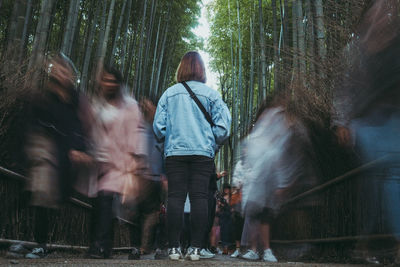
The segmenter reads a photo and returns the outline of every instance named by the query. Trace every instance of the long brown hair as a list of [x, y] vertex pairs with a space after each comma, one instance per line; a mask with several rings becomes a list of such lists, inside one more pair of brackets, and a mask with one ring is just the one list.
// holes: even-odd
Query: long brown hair
[[183, 56], [179, 65], [176, 72], [176, 82], [191, 81], [198, 81], [204, 83], [206, 82], [206, 75], [204, 63], [199, 53], [195, 51], [192, 51], [188, 52]]

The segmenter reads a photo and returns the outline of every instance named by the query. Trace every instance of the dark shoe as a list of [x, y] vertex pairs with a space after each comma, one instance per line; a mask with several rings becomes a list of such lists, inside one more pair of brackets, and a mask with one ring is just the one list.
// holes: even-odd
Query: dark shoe
[[88, 258], [97, 259], [105, 259], [110, 258], [110, 252], [107, 252], [105, 249], [101, 248], [90, 248], [88, 254]]
[[32, 259], [38, 259], [43, 258], [47, 256], [47, 250], [42, 247], [38, 247], [36, 248], [35, 248], [29, 253], [25, 255], [25, 258]]
[[21, 244], [19, 242], [18, 244], [14, 244], [10, 246], [9, 250], [7, 251], [6, 256], [8, 258], [24, 258], [26, 254], [30, 253], [31, 251], [27, 248]]
[[154, 257], [154, 259], [159, 260], [163, 260], [168, 258], [168, 252], [167, 250], [157, 249], [156, 249]]
[[141, 254], [139, 249], [135, 248], [134, 247], [128, 257], [129, 260], [139, 260], [140, 258], [140, 254]]

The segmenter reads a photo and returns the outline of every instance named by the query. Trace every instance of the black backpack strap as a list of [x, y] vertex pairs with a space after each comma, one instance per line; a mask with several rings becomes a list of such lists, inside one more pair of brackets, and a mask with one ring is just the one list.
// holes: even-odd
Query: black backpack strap
[[181, 82], [188, 92], [190, 96], [195, 102], [198, 106], [211, 126], [212, 127], [216, 125], [213, 122], [211, 117], [199, 100], [192, 90], [191, 89], [184, 80], [183, 82]]

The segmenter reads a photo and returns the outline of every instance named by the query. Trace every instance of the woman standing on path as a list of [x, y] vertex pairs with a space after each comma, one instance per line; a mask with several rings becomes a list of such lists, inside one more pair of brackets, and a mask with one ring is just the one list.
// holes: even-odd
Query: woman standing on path
[[[207, 226], [208, 214], [208, 189], [210, 177], [213, 170], [215, 153], [220, 145], [228, 138], [230, 130], [231, 118], [228, 108], [221, 98], [218, 92], [205, 85], [206, 75], [204, 64], [198, 52], [188, 52], [183, 56], [176, 73], [176, 84], [167, 89], [162, 96], [158, 104], [153, 125], [156, 136], [160, 139], [165, 139], [164, 150], [166, 161], [166, 172], [168, 180], [168, 202], [167, 215], [168, 221], [169, 259], [176, 260], [182, 257], [179, 242], [179, 237], [182, 227], [184, 202], [188, 192], [191, 205], [191, 245], [186, 256], [192, 260], [198, 260], [201, 246]], [[196, 96], [199, 101], [195, 102]]]

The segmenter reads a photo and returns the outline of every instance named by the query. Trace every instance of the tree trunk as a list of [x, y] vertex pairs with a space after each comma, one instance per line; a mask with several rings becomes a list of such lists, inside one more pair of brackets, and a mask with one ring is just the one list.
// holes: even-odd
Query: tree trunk
[[274, 57], [274, 91], [276, 91], [279, 87], [279, 62], [278, 47], [277, 28], [277, 23], [276, 4], [276, 0], [272, 0], [272, 5], [273, 25], [273, 37]]
[[140, 84], [141, 70], [142, 57], [143, 53], [144, 37], [145, 22], [147, 7], [147, 0], [143, 1], [143, 8], [141, 26], [140, 39], [139, 48], [138, 59], [136, 62], [135, 73], [133, 87], [134, 85], [134, 90], [136, 97], [140, 96], [138, 94]]
[[41, 0], [41, 9], [39, 17], [39, 21], [36, 30], [32, 51], [32, 56], [29, 63], [28, 69], [32, 68], [34, 64], [35, 65], [40, 65], [42, 62], [45, 50], [46, 50], [47, 38], [48, 37], [50, 24], [52, 13], [53, 8], [56, 1], [50, 0]]
[[94, 3], [97, 3], [95, 14], [92, 23], [89, 35], [87, 42], [86, 50], [84, 56], [84, 63], [82, 71], [80, 89], [82, 91], [87, 91], [88, 79], [88, 73], [90, 62], [92, 51], [95, 32], [98, 19], [100, 11], [100, 6], [96, 0]]
[[260, 54], [261, 68], [261, 79], [262, 83], [261, 96], [262, 99], [265, 99], [267, 91], [266, 74], [267, 65], [266, 63], [265, 42], [264, 35], [265, 35], [263, 19], [262, 4], [262, 0], [259, 0], [259, 14], [260, 34], [260, 48], [261, 56]]
[[152, 97], [153, 85], [154, 76], [155, 72], [157, 56], [159, 39], [159, 35], [161, 22], [161, 16], [159, 19], [157, 30], [155, 45], [153, 59], [152, 64], [152, 68], [150, 81], [149, 92], [149, 96]]
[[152, 0], [152, 3], [150, 15], [150, 24], [147, 30], [146, 46], [145, 50], [144, 61], [142, 65], [142, 76], [140, 82], [140, 84], [138, 88], [139, 92], [142, 91], [142, 95], [144, 95], [144, 89], [149, 87], [146, 86], [147, 78], [147, 69], [149, 56], [149, 52], [151, 48], [151, 44], [155, 17], [157, 2], [156, 0]]
[[18, 0], [14, 2], [13, 9], [11, 17], [11, 21], [8, 33], [7, 50], [7, 57], [14, 61], [18, 60], [18, 52], [21, 45], [21, 40], [23, 36], [23, 32], [25, 19], [25, 15], [27, 8], [27, 2], [24, 0]]
[[[294, 0], [292, 4], [292, 32], [293, 52], [293, 62], [292, 66], [293, 70], [293, 75], [295, 77], [297, 77], [298, 73], [298, 51], [297, 32], [297, 18], [296, 20], [297, 14], [297, 0]], [[293, 77], [292, 76], [292, 81], [293, 79]]]
[[73, 29], [76, 17], [76, 12], [78, 6], [79, 8], [79, 0], [71, 0], [70, 2], [69, 9], [67, 17], [67, 21], [64, 32], [63, 40], [61, 48], [61, 52], [69, 56], [70, 55], [69, 51], [70, 53], [71, 42], [73, 39], [74, 30]]
[[[240, 101], [240, 124], [241, 129], [240, 134], [244, 133], [243, 132], [244, 119], [245, 115], [244, 116], [245, 107], [244, 96], [243, 92], [242, 79], [242, 45], [241, 34], [240, 25], [241, 27], [240, 18], [240, 9], [239, 0], [236, 1], [237, 5], [237, 13], [238, 33], [238, 54], [239, 58], [238, 67], [238, 85], [239, 101], [236, 101], [235, 100], [236, 105], [239, 105]], [[239, 109], [238, 107], [236, 108]]]
[[128, 38], [128, 33], [130, 18], [132, 2], [132, 0], [128, 0], [128, 9], [126, 19], [126, 25], [124, 31], [123, 48], [121, 54], [121, 73], [124, 73], [125, 64], [125, 60], [127, 48]]
[[[117, 31], [116, 31], [112, 47], [109, 63], [111, 65], [113, 64], [115, 57], [115, 53], [118, 39], [120, 38], [120, 34], [123, 20], [125, 14], [125, 10], [127, 2], [127, 0], [124, 0], [123, 5], [121, 11], [120, 17], [118, 22]], [[128, 10], [128, 13], [130, 13], [130, 10]], [[128, 16], [129, 18], [129, 15]], [[129, 21], [128, 22], [129, 24]]]
[[249, 96], [248, 115], [248, 122], [247, 127], [251, 123], [252, 119], [253, 99], [254, 95], [254, 27], [253, 23], [254, 19], [253, 15], [251, 15], [250, 20], [250, 81]]
[[21, 62], [24, 56], [25, 52], [26, 45], [27, 41], [28, 32], [29, 22], [31, 18], [32, 6], [32, 0], [28, 0], [27, 5], [25, 16], [24, 26], [21, 38], [21, 41], [18, 55], [19, 57], [18, 62]]
[[[326, 53], [325, 34], [325, 30], [323, 16], [323, 9], [322, 0], [314, 0], [315, 16], [315, 23], [316, 39], [318, 54], [319, 60], [323, 62], [325, 61]], [[325, 74], [321, 68], [321, 72], [320, 76], [325, 78]]]
[[97, 43], [97, 47], [96, 56], [95, 58], [96, 64], [100, 63], [99, 61], [101, 57], [102, 49], [102, 45], [104, 41], [105, 30], [106, 26], [107, 10], [107, 0], [103, 0], [102, 5], [103, 9], [102, 12], [101, 21], [99, 29], [99, 37]]
[[308, 53], [307, 54], [309, 70], [309, 74], [313, 76], [314, 76], [315, 72], [314, 57], [315, 54], [314, 49], [314, 42], [315, 38], [314, 33], [314, 23], [312, 9], [311, 1], [310, 0], [306, 0], [306, 4], [307, 24], [307, 33], [308, 39], [307, 37], [308, 43], [307, 41], [308, 50], [307, 48]]
[[111, 0], [107, 22], [106, 28], [105, 30], [104, 39], [101, 45], [100, 61], [102, 62], [104, 59], [106, 55], [107, 45], [109, 37], [109, 33], [110, 31], [114, 8], [115, 4], [115, 0]]
[[302, 2], [301, 0], [297, 0], [296, 11], [297, 30], [298, 36], [297, 34], [298, 40], [299, 61], [299, 71], [300, 77], [304, 82], [304, 76], [306, 73], [306, 63], [305, 59], [306, 55], [305, 50], [305, 35], [303, 19]]
[[[167, 20], [165, 30], [163, 34], [163, 38], [161, 47], [160, 56], [158, 63], [157, 72], [155, 80], [155, 84], [154, 86], [155, 90], [154, 97], [157, 97], [159, 90], [159, 83], [163, 61], [164, 56], [165, 52], [166, 42], [168, 33], [168, 29], [170, 20], [170, 10], [169, 8], [167, 16]], [[168, 60], [167, 63], [168, 64], [169, 64]]]

